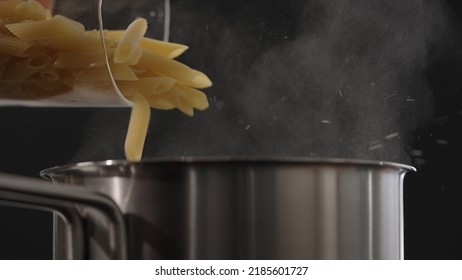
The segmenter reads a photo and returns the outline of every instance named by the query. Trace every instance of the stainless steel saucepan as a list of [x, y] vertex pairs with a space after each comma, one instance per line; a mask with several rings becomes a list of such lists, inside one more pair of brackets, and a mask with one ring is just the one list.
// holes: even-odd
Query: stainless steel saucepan
[[52, 180], [54, 184], [8, 176], [0, 176], [0, 200], [18, 205], [46, 208], [56, 212], [55, 235], [55, 258], [111, 259], [116, 258], [145, 259], [403, 259], [403, 179], [406, 173], [416, 169], [405, 165], [385, 162], [339, 159], [284, 158], [176, 158], [149, 160], [138, 162], [117, 161], [88, 162], [50, 168], [41, 172], [42, 176]]

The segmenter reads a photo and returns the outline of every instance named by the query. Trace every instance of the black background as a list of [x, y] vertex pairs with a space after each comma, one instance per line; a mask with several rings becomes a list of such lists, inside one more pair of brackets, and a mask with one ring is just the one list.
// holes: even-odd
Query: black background
[[[462, 62], [459, 58], [462, 47], [458, 38], [444, 46], [445, 51], [433, 59], [426, 71], [435, 100], [436, 113], [430, 121], [418, 128], [413, 137], [413, 150], [419, 150], [423, 153], [413, 153], [409, 150], [413, 165], [417, 167], [418, 172], [407, 175], [405, 181], [405, 259], [462, 259], [462, 186], [460, 182], [462, 150]], [[123, 127], [128, 116], [128, 109], [57, 109], [6, 107], [0, 109], [0, 172], [37, 177], [40, 170], [56, 165], [83, 160], [99, 160], [110, 154], [112, 158], [122, 158], [122, 152], [115, 148], [123, 144], [123, 130], [114, 132], [113, 137], [107, 145], [105, 153], [100, 156], [93, 156], [89, 152], [87, 157], [75, 158], [76, 151], [80, 151], [82, 146], [87, 144], [84, 135], [89, 133], [88, 123], [94, 121], [95, 116], [105, 116], [107, 121], [121, 122]], [[52, 259], [52, 214], [1, 206], [0, 211], [0, 259]], [[453, 14], [453, 24], [457, 30], [462, 19], [462, 4], [456, 0], [445, 1]], [[101, 128], [93, 127], [89, 130], [96, 134], [100, 133]]]

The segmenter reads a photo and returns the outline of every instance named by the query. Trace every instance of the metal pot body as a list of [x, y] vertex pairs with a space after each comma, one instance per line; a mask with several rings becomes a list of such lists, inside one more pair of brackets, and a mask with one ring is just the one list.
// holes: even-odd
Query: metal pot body
[[[78, 188], [89, 188], [112, 199], [120, 209], [125, 221], [128, 257], [133, 259], [403, 259], [403, 177], [412, 167], [391, 163], [343, 160], [192, 160], [184, 159], [133, 163], [114, 161], [87, 163], [53, 168], [43, 171], [42, 175], [52, 179], [55, 183], [70, 184]], [[109, 241], [105, 233], [110, 222], [93, 209], [79, 206], [78, 211], [85, 218], [86, 258], [97, 259], [111, 258]], [[64, 240], [61, 222], [56, 222], [56, 258], [67, 255], [68, 246], [61, 244]]]

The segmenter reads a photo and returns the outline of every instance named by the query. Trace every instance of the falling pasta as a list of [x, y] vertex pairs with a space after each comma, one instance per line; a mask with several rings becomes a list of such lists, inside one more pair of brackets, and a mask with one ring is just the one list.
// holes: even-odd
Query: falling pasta
[[175, 60], [173, 60], [189, 48], [185, 45], [161, 41], [144, 37], [148, 26], [147, 21], [142, 18], [135, 19], [125, 30], [104, 30], [102, 34], [106, 49], [102, 49], [101, 32], [97, 30], [86, 30], [83, 24], [61, 15], [51, 16], [36, 0], [0, 0], [0, 98], [19, 99], [38, 99], [61, 94], [73, 89], [77, 82], [95, 86], [100, 79], [107, 79], [107, 66], [109, 66], [114, 82], [124, 97], [132, 102], [132, 109], [125, 144], [125, 155], [128, 160], [137, 161], [141, 159], [152, 108], [163, 110], [177, 109], [189, 116], [193, 116], [195, 110], [204, 110], [208, 108], [207, 96], [199, 89], [210, 87], [212, 83], [205, 74]]

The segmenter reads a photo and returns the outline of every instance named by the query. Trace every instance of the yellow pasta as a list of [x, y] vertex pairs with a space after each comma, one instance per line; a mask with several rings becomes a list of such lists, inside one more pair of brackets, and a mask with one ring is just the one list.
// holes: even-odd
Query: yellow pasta
[[133, 103], [133, 107], [132, 107], [128, 129], [125, 142], [125, 154], [127, 159], [133, 161], [138, 161], [141, 159], [145, 140], [150, 120], [151, 111], [148, 103], [144, 97], [140, 94], [135, 94], [131, 99]]
[[139, 62], [139, 65], [144, 68], [153, 72], [162, 74], [162, 75], [171, 77], [175, 79], [180, 83], [189, 86], [197, 88], [203, 88], [210, 87], [212, 84], [210, 80], [206, 75], [183, 64], [179, 62], [174, 60], [158, 54], [152, 51], [143, 49], [143, 54]]
[[42, 20], [46, 19], [47, 15], [45, 8], [39, 3], [35, 1], [30, 1], [26, 0], [28, 1], [21, 1], [15, 6], [14, 11], [10, 19], [18, 21], [29, 20]]
[[193, 88], [188, 87], [181, 85], [176, 85], [179, 89], [183, 91], [188, 97], [187, 98], [190, 104], [196, 109], [200, 110], [204, 110], [208, 108], [209, 104], [206, 96], [203, 92]]
[[138, 64], [143, 52], [141, 48], [137, 48], [134, 52], [132, 56], [127, 60], [126, 64], [132, 66]]
[[37, 21], [29, 21], [4, 25], [13, 35], [23, 40], [30, 41], [36, 41], [42, 45], [56, 49], [77, 49], [79, 46], [78, 42], [82, 39], [84, 31], [84, 26], [77, 22], [62, 16], [56, 15], [50, 19]]
[[[175, 58], [179, 56], [185, 52], [188, 48], [188, 46], [171, 42], [167, 42], [149, 38], [142, 38], [139, 43], [141, 48], [152, 51], [164, 56], [171, 58]], [[112, 39], [119, 40], [125, 31], [123, 30], [116, 30], [114, 31], [106, 31], [105, 36]]]
[[6, 68], [2, 77], [2, 80], [6, 81], [10, 81], [9, 86], [6, 82], [7, 87], [12, 86], [19, 81], [23, 81], [37, 73], [51, 64], [51, 59], [49, 55], [41, 53], [43, 54], [37, 54], [26, 58]]
[[124, 96], [129, 97], [137, 93], [147, 96], [152, 95], [158, 95], [163, 93], [170, 89], [175, 84], [175, 80], [171, 78], [167, 77], [153, 77], [149, 78], [142, 78], [136, 81], [124, 81], [116, 79], [116, 83], [118, 87], [124, 95]]
[[17, 56], [23, 56], [25, 52], [33, 46], [34, 46], [34, 43], [27, 41], [11, 36], [3, 34], [0, 33], [0, 53], [3, 54]]
[[4, 19], [8, 19], [16, 21], [31, 20], [41, 20], [46, 18], [46, 12], [42, 5], [35, 1], [13, 0], [9, 0], [7, 1], [0, 1], [0, 18]]
[[[100, 66], [102, 67], [94, 67], [83, 70], [72, 71], [76, 79], [80, 81], [98, 81], [105, 80], [109, 79], [109, 75], [108, 71], [106, 67]], [[119, 82], [128, 81], [136, 81], [139, 79], [127, 65], [115, 65], [111, 67], [111, 72], [116, 82], [121, 81]]]
[[161, 95], [159, 95], [145, 96], [146, 99], [151, 107], [156, 109], [163, 110], [170, 110], [176, 108], [176, 106], [172, 103], [167, 100], [166, 97], [166, 95], [168, 99], [168, 94], [163, 95], [162, 93]]
[[171, 104], [172, 104], [182, 112], [187, 115], [189, 116], [193, 116], [194, 112], [192, 104], [189, 99], [188, 95], [178, 87], [175, 86], [170, 89], [164, 94], [162, 96], [164, 100]]
[[[99, 51], [102, 51], [101, 46], [101, 34], [99, 30], [88, 30], [90, 31], [85, 31], [82, 35], [78, 43], [77, 43], [79, 50], [95, 51], [95, 49]], [[117, 42], [108, 38], [104, 37], [104, 40], [107, 47], [110, 48], [114, 47], [117, 43]]]
[[120, 39], [117, 45], [114, 56], [114, 63], [125, 63], [131, 60], [133, 56], [134, 56], [138, 53], [137, 57], [141, 57], [139, 49], [140, 49], [139, 42], [143, 38], [145, 33], [147, 29], [147, 21], [142, 18], [138, 18], [130, 24]]
[[111, 72], [115, 80], [122, 81], [135, 81], [139, 80], [139, 79], [130, 66], [125, 64], [110, 64], [109, 67], [110, 65]]
[[[106, 67], [95, 67], [93, 68], [89, 68], [82, 70], [81, 70], [74, 74], [76, 81], [78, 81], [83, 84], [90, 83], [100, 82], [105, 79], [109, 79], [109, 76], [108, 71]], [[102, 79], [102, 77], [106, 78]]]
[[0, 1], [0, 18], [7, 19], [15, 16], [15, 8], [24, 1], [20, 0], [8, 0], [6, 1]]
[[[188, 49], [185, 45], [161, 41], [144, 37], [147, 29], [147, 20], [140, 18], [135, 20], [124, 30], [88, 30], [80, 23], [60, 15], [53, 15], [34, 0], [0, 0], [0, 98], [29, 99], [38, 99], [61, 94], [73, 89], [93, 88], [96, 95], [103, 95], [97, 90], [106, 85], [110, 78], [108, 68], [119, 90], [132, 104], [130, 119], [124, 149], [127, 160], [137, 161], [141, 159], [152, 108], [163, 110], [177, 109], [187, 115], [194, 116], [194, 110], [205, 110], [209, 106], [206, 95], [199, 90], [213, 85], [207, 75], [173, 59]], [[106, 48], [102, 49], [102, 41]]]
[[80, 52], [64, 51], [58, 53], [56, 61], [54, 63], [54, 67], [58, 68], [67, 69], [84, 69], [90, 67], [99, 67], [105, 65], [104, 55], [103, 51], [99, 50], [95, 50], [93, 51], [86, 51]]

